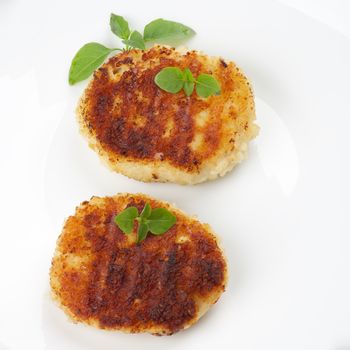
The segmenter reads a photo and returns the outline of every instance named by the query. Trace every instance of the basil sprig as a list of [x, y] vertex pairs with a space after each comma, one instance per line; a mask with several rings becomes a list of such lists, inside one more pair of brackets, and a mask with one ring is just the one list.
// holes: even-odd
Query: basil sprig
[[185, 68], [182, 72], [179, 67], [165, 67], [156, 75], [154, 80], [157, 86], [166, 91], [172, 93], [178, 93], [183, 87], [186, 96], [190, 96], [193, 92], [195, 86], [197, 95], [201, 97], [206, 98], [212, 95], [219, 95], [221, 92], [219, 83], [213, 76], [206, 74], [202, 73], [195, 79], [192, 73], [189, 68]]
[[146, 47], [146, 43], [158, 42], [159, 43], [175, 43], [189, 38], [195, 34], [192, 29], [180, 23], [175, 22], [162, 19], [156, 19], [145, 26], [143, 34], [135, 30], [131, 30], [127, 21], [121, 16], [112, 13], [110, 17], [110, 29], [116, 36], [120, 38], [125, 47], [121, 48], [108, 48], [101, 44], [95, 42], [91, 42], [81, 47], [74, 57], [71, 64], [69, 72], [69, 84], [72, 85], [86, 79], [103, 63], [110, 53], [117, 50], [122, 51], [129, 50], [133, 48], [144, 50]]
[[132, 233], [134, 225], [135, 219], [138, 223], [137, 238], [137, 243], [141, 242], [147, 237], [148, 231], [155, 235], [161, 235], [168, 231], [176, 222], [176, 217], [170, 212], [164, 208], [158, 208], [152, 209], [149, 203], [146, 203], [140, 215], [136, 207], [129, 207], [124, 210], [116, 216], [115, 216], [114, 220], [117, 225], [124, 233], [128, 234]]

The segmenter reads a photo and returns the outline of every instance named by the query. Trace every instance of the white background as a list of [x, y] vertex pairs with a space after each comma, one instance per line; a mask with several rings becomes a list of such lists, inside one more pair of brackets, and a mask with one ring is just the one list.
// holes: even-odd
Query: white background
[[[350, 296], [349, 154], [350, 6], [348, 1], [230, 1], [200, 2], [180, 0], [173, 3], [164, 1], [128, 2], [102, 1], [28, 1], [0, 0], [0, 36], [1, 40], [0, 73], [1, 126], [0, 133], [1, 176], [0, 291], [0, 350], [35, 349], [123, 349], [127, 348], [160, 349], [205, 349], [314, 350], [350, 350]], [[236, 61], [251, 79], [256, 93], [258, 123], [261, 127], [261, 134], [252, 144], [249, 158], [233, 172], [221, 180], [193, 187], [158, 184], [142, 184], [110, 172], [103, 167], [78, 133], [74, 117], [74, 108], [85, 83], [70, 88], [66, 82], [71, 58], [79, 47], [90, 40], [113, 46], [116, 40], [109, 31], [108, 18], [111, 11], [125, 15], [139, 31], [146, 22], [158, 17], [178, 20], [195, 28], [198, 34], [188, 45], [214, 55], [219, 55]], [[229, 260], [230, 280], [228, 288], [218, 304], [194, 327], [171, 337], [109, 333], [70, 323], [49, 298], [48, 271], [52, 254], [65, 217], [73, 213], [75, 205], [94, 195], [111, 195], [120, 191], [144, 192], [175, 203], [181, 208], [207, 222], [218, 232]]]

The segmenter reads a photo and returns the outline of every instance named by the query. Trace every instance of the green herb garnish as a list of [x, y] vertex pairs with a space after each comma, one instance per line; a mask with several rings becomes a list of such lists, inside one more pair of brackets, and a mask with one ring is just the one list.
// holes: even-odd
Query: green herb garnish
[[195, 79], [192, 73], [189, 68], [185, 68], [183, 72], [177, 67], [166, 67], [161, 70], [155, 77], [155, 82], [157, 86], [166, 91], [172, 93], [177, 93], [183, 88], [186, 95], [190, 96], [193, 92], [195, 86], [197, 95], [201, 97], [206, 98], [212, 95], [219, 95], [221, 92], [219, 83], [213, 76], [206, 74], [202, 73]]
[[110, 17], [110, 28], [113, 33], [122, 40], [125, 47], [121, 48], [108, 48], [98, 43], [92, 42], [85, 45], [77, 52], [72, 61], [69, 72], [69, 84], [72, 85], [86, 79], [104, 62], [108, 55], [114, 51], [123, 51], [135, 48], [143, 50], [146, 48], [146, 43], [156, 42], [161, 43], [173, 43], [185, 40], [194, 35], [195, 33], [192, 29], [180, 23], [175, 22], [162, 19], [156, 19], [145, 26], [143, 35], [139, 32], [135, 30], [131, 30], [128, 23], [123, 17], [112, 13]]
[[83, 46], [77, 53], [73, 59], [71, 65], [69, 72], [69, 84], [73, 85], [74, 84], [80, 81], [87, 79], [95, 69], [99, 67], [110, 53], [115, 50], [121, 50], [119, 49], [110, 49], [98, 43], [92, 42]]
[[162, 19], [156, 19], [145, 26], [144, 31], [144, 40], [147, 42], [170, 43], [178, 42], [186, 39], [194, 35], [195, 31], [188, 27], [180, 23], [175, 22]]
[[134, 220], [138, 217], [138, 212], [136, 207], [131, 207], [127, 208], [119, 214], [114, 218], [115, 221], [118, 226], [124, 233], [129, 234], [132, 232], [134, 224]]
[[138, 223], [137, 238], [137, 243], [142, 242], [146, 237], [149, 231], [150, 232], [155, 235], [159, 235], [163, 234], [167, 231], [174, 225], [176, 221], [176, 217], [170, 212], [164, 208], [158, 208], [152, 209], [149, 203], [146, 203], [140, 215], [136, 207], [129, 207], [124, 210], [113, 219], [117, 225], [124, 233], [129, 234], [133, 231], [134, 221], [136, 220]]
[[128, 39], [126, 39], [122, 41], [126, 46], [127, 49], [132, 48], [137, 48], [143, 50], [145, 49], [145, 43], [143, 38], [141, 34], [137, 31], [133, 31]]
[[126, 40], [128, 39], [131, 33], [128, 22], [121, 16], [111, 13], [110, 18], [110, 28], [113, 33], [120, 38]]

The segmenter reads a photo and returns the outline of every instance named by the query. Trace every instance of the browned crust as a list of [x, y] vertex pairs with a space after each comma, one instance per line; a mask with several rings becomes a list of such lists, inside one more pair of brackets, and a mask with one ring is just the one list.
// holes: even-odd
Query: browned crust
[[[54, 297], [74, 320], [105, 329], [133, 332], [149, 332], [155, 334], [172, 334], [195, 323], [211, 304], [215, 303], [225, 288], [227, 273], [226, 263], [215, 237], [209, 227], [187, 216], [167, 203], [158, 201], [143, 195], [119, 195], [105, 198], [93, 197], [90, 202], [84, 202], [77, 209], [75, 215], [68, 218], [58, 242], [50, 273], [52, 290]], [[134, 235], [126, 236], [114, 223], [112, 218], [127, 206], [136, 206], [140, 211], [147, 201], [154, 207], [167, 207], [177, 218], [177, 223], [165, 234], [161, 236], [150, 235], [139, 245], [135, 244]]]
[[[156, 46], [147, 51], [133, 50], [116, 55], [96, 71], [80, 103], [78, 110], [81, 125], [102, 151], [108, 158], [111, 163], [126, 162], [136, 162], [143, 164], [165, 163], [172, 167], [188, 174], [198, 174], [209, 164], [214, 167], [221, 158], [232, 152], [239, 152], [242, 140], [249, 141], [256, 133], [256, 127], [253, 123], [254, 117], [254, 105], [253, 96], [249, 83], [233, 62], [226, 62], [220, 58], [214, 59], [194, 51], [183, 54], [172, 48]], [[189, 67], [195, 76], [204, 73], [212, 74], [221, 84], [221, 95], [204, 99], [197, 96], [195, 92], [188, 98], [183, 92], [175, 94], [168, 93], [158, 88], [154, 82], [155, 75], [166, 66]], [[209, 117], [202, 125], [197, 123], [198, 115], [204, 111], [208, 112]], [[193, 147], [196, 135], [200, 135], [201, 141], [197, 146]], [[151, 180], [157, 181], [157, 175]]]

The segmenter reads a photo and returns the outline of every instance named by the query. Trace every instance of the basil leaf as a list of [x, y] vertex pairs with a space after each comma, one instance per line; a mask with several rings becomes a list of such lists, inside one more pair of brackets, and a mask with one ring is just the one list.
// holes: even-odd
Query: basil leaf
[[122, 16], [116, 15], [112, 13], [111, 12], [110, 21], [110, 27], [112, 32], [120, 38], [125, 40], [129, 38], [130, 34], [130, 31], [128, 23]]
[[220, 94], [220, 86], [218, 82], [213, 76], [206, 74], [201, 74], [197, 77], [196, 84], [196, 90], [197, 94], [201, 97], [206, 98], [212, 95], [216, 95]]
[[118, 226], [124, 233], [129, 234], [132, 232], [135, 218], [138, 217], [138, 212], [136, 207], [129, 207], [121, 212], [121, 213], [114, 218], [115, 222]]
[[144, 38], [145, 42], [155, 42], [174, 41], [174, 42], [182, 40], [189, 38], [195, 34], [194, 30], [180, 23], [175, 22], [166, 20], [160, 18], [153, 21], [146, 25], [144, 29]]
[[136, 48], [144, 50], [145, 48], [145, 43], [141, 34], [137, 31], [133, 31], [131, 34], [129, 39], [121, 41], [125, 44], [134, 48]]
[[184, 84], [184, 77], [182, 72], [179, 68], [175, 67], [167, 67], [163, 69], [155, 76], [155, 82], [157, 86], [166, 91], [171, 93], [175, 93], [179, 92], [182, 88]]
[[143, 241], [146, 237], [149, 230], [148, 225], [146, 223], [142, 222], [140, 222], [138, 227], [137, 236], [137, 243], [139, 243]]
[[164, 208], [157, 208], [152, 210], [151, 214], [147, 220], [148, 225], [149, 229], [153, 234], [158, 235], [162, 234], [169, 230], [175, 223], [176, 221], [176, 217], [166, 209]]
[[190, 82], [195, 82], [195, 80], [191, 71], [188, 67], [186, 67], [183, 72], [184, 77], [185, 81]]
[[111, 49], [104, 46], [94, 42], [92, 42], [85, 45], [77, 52], [72, 61], [69, 72], [69, 84], [72, 85], [87, 78], [92, 74], [95, 69], [99, 67], [110, 53], [116, 49]]
[[185, 92], [186, 96], [190, 96], [193, 92], [194, 88], [194, 83], [192, 82], [185, 82], [183, 88]]
[[183, 72], [184, 78], [185, 78], [185, 82], [183, 88], [185, 92], [186, 95], [189, 96], [193, 93], [194, 88], [194, 84], [195, 80], [190, 69], [186, 67]]
[[140, 215], [141, 219], [147, 219], [150, 215], [152, 210], [150, 204], [148, 203], [146, 203]]

